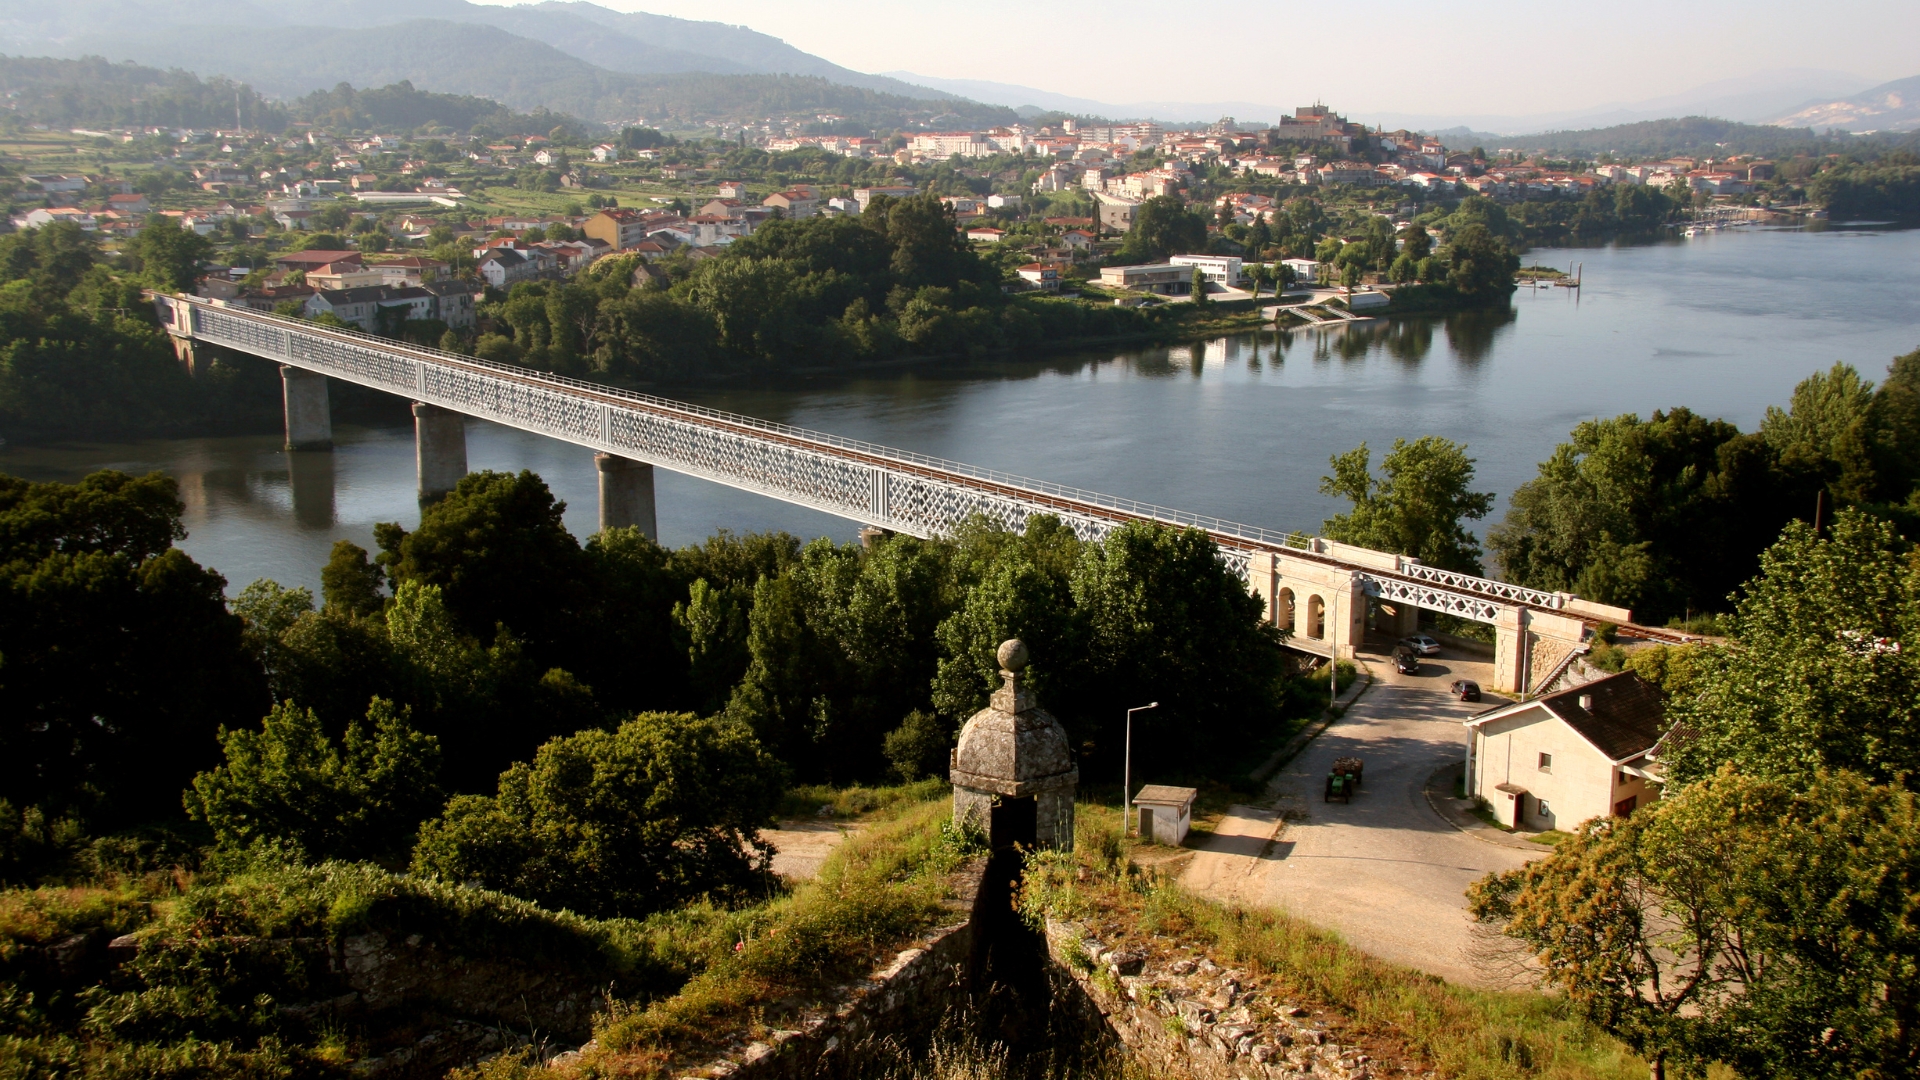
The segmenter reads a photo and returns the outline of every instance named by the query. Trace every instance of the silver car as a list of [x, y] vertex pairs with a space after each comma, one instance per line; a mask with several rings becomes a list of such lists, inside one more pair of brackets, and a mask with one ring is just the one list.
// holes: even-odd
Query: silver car
[[1400, 644], [1412, 650], [1422, 657], [1437, 656], [1441, 651], [1441, 645], [1437, 640], [1427, 634], [1415, 634], [1402, 639]]

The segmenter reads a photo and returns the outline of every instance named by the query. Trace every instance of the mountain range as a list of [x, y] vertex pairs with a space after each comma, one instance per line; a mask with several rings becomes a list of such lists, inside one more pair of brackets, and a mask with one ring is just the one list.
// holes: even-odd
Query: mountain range
[[344, 81], [363, 88], [407, 80], [434, 91], [485, 96], [520, 110], [545, 108], [596, 121], [673, 115], [684, 121], [747, 119], [778, 113], [830, 112], [874, 123], [945, 115], [957, 127], [1010, 122], [1013, 112], [956, 98], [945, 92], [850, 70], [744, 27], [613, 10], [576, 0], [506, 7], [451, 0], [342, 0], [322, 6], [278, 5], [235, 0], [214, 10], [192, 0], [70, 0], [46, 5], [0, 0], [0, 52], [65, 58], [93, 56], [240, 80], [269, 95], [289, 98]]
[[1920, 75], [1883, 84], [1854, 95], [1836, 100], [1804, 103], [1797, 108], [1774, 119], [1770, 123], [1788, 127], [1809, 127], [1818, 130], [1833, 128], [1854, 132], [1883, 131], [1903, 132], [1920, 130]]
[[[1791, 111], [1865, 90], [1871, 80], [1842, 72], [1819, 69], [1775, 69], [1737, 78], [1720, 80], [1650, 98], [1615, 102], [1581, 109], [1520, 113], [1419, 113], [1351, 111], [1353, 119], [1373, 125], [1428, 131], [1469, 130], [1486, 133], [1488, 138], [1574, 128], [1598, 128], [1680, 116], [1709, 116], [1741, 123], [1768, 123]], [[1137, 101], [1116, 103], [1066, 95], [1027, 86], [979, 80], [946, 79], [893, 70], [884, 74], [905, 83], [927, 86], [986, 103], [1004, 105], [1029, 114], [1053, 110], [1112, 118], [1151, 117], [1165, 121], [1210, 120], [1228, 114], [1242, 121], [1270, 120], [1292, 112], [1294, 103], [1229, 100], [1206, 102]]]
[[[195, 0], [65, 0], [52, 4], [0, 0], [0, 52], [57, 57], [98, 56], [239, 79], [268, 94], [287, 98], [342, 81], [368, 87], [406, 80], [435, 91], [490, 97], [518, 110], [546, 108], [597, 121], [664, 116], [696, 122], [818, 110], [876, 122], [896, 115], [957, 126], [992, 124], [1049, 110], [1122, 119], [1205, 122], [1228, 114], [1244, 122], [1272, 121], [1302, 102], [1148, 100], [1112, 103], [1015, 84], [930, 77], [904, 71], [871, 74], [850, 70], [747, 27], [611, 9], [581, 0], [503, 6], [458, 0], [336, 0], [325, 5], [277, 5], [258, 0], [231, 0], [214, 10]], [[1582, 109], [1501, 114], [1352, 112], [1360, 122], [1430, 131], [1469, 129], [1499, 135], [1605, 127], [1684, 115], [1797, 127], [1904, 130], [1920, 127], [1920, 77], [1876, 86], [1854, 74], [1820, 69], [1776, 69], [1665, 94]], [[730, 89], [714, 77], [760, 76]]]

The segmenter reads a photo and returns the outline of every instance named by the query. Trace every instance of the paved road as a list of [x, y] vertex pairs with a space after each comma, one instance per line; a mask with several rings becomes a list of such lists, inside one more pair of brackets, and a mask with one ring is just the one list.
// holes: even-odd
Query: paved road
[[[1445, 693], [1447, 683], [1457, 677], [1484, 678], [1486, 665], [1443, 659], [1425, 662], [1419, 676], [1399, 676], [1379, 657], [1369, 658], [1376, 682], [1342, 719], [1331, 726], [1276, 777], [1271, 791], [1277, 815], [1237, 806], [1182, 876], [1188, 887], [1217, 899], [1273, 905], [1337, 931], [1366, 952], [1456, 981], [1478, 985], [1502, 985], [1509, 975], [1494, 973], [1481, 961], [1486, 939], [1472, 932], [1463, 893], [1469, 883], [1488, 872], [1521, 866], [1534, 853], [1476, 839], [1447, 824], [1427, 802], [1422, 789], [1433, 772], [1462, 757], [1465, 735], [1459, 720], [1486, 706], [1461, 704]], [[1352, 755], [1366, 760], [1363, 790], [1347, 804], [1323, 802], [1323, 786], [1333, 758]], [[1273, 839], [1275, 816], [1286, 820]]]

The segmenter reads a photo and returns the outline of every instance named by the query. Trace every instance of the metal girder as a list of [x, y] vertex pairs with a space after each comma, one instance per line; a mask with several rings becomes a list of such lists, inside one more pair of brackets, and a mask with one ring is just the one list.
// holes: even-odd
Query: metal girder
[[1496, 623], [1500, 612], [1512, 604], [1436, 587], [1420, 582], [1378, 577], [1362, 572], [1357, 576], [1366, 595], [1385, 600], [1404, 603], [1481, 622]]
[[[1205, 529], [1218, 541], [1224, 562], [1244, 578], [1257, 551], [1309, 553], [1314, 550], [1305, 534], [1271, 531], [606, 386], [188, 297], [154, 294], [168, 331], [499, 423], [922, 538], [951, 534], [976, 515], [1011, 529], [1022, 529], [1031, 514], [1055, 514], [1082, 540], [1097, 541], [1131, 520]], [[1501, 609], [1524, 604], [1558, 610], [1564, 597], [1403, 561], [1394, 576], [1351, 565], [1369, 595], [1492, 623]]]

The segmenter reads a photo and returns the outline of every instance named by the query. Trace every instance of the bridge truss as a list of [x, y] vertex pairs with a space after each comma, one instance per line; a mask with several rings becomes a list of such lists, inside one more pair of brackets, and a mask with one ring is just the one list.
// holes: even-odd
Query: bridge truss
[[1559, 611], [1568, 597], [1400, 560], [1395, 571], [1355, 565], [1325, 553], [1305, 534], [1276, 532], [607, 386], [189, 297], [154, 296], [169, 332], [473, 416], [887, 529], [925, 538], [951, 534], [975, 515], [1016, 531], [1034, 514], [1054, 514], [1082, 540], [1098, 541], [1127, 522], [1146, 521], [1207, 531], [1230, 566], [1244, 578], [1255, 553], [1279, 552], [1349, 568], [1366, 594], [1492, 624], [1502, 610], [1523, 607]]

